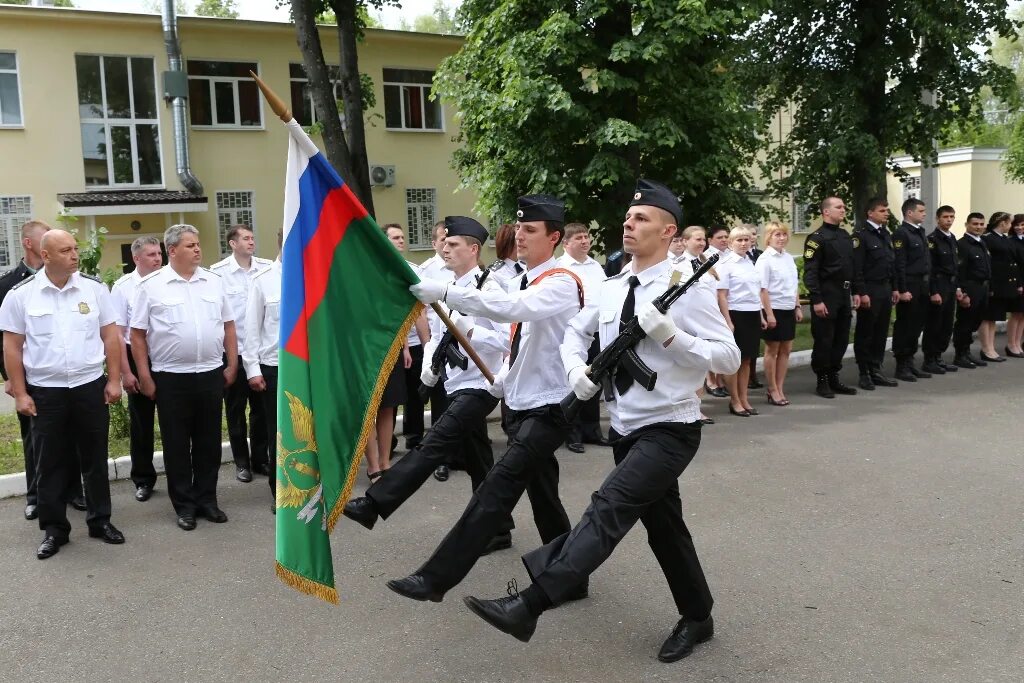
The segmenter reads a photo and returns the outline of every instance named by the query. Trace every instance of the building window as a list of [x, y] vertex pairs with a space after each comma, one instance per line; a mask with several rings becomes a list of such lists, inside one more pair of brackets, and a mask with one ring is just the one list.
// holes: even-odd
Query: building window
[[22, 258], [21, 238], [20, 227], [27, 221], [31, 219], [32, 213], [32, 204], [30, 196], [0, 196], [0, 267], [10, 267]]
[[258, 89], [249, 72], [258, 73], [258, 63], [192, 60], [187, 61], [190, 116], [191, 125], [199, 127], [257, 128], [262, 127], [262, 111]]
[[228, 255], [231, 251], [227, 241], [227, 233], [232, 225], [243, 224], [249, 226], [255, 233], [253, 203], [254, 192], [250, 191], [216, 191], [216, 201], [218, 228], [221, 257]]
[[906, 201], [907, 199], [914, 198], [919, 199], [921, 192], [921, 176], [909, 176], [903, 180], [903, 200]]
[[83, 157], [86, 186], [107, 187], [159, 187], [163, 185], [154, 59], [149, 57], [75, 55]]
[[[290, 89], [293, 118], [302, 126], [309, 127], [317, 122], [317, 118], [309, 83], [303, 65], [292, 62], [289, 66], [290, 78]], [[332, 83], [335, 101], [341, 99], [340, 86], [340, 70], [338, 66], [328, 66], [329, 77]], [[339, 116], [344, 128], [344, 114], [339, 106]]]
[[0, 52], [0, 127], [6, 126], [19, 127], [23, 125], [20, 97], [16, 54], [12, 52]]
[[434, 72], [428, 70], [383, 68], [383, 84], [386, 128], [396, 130], [422, 130], [439, 131], [443, 130], [443, 112], [439, 101], [430, 99]]
[[409, 248], [430, 248], [432, 244], [432, 230], [436, 220], [436, 189], [428, 188], [408, 188], [406, 192], [408, 236]]
[[791, 206], [792, 228], [793, 233], [808, 233], [810, 228], [808, 219], [809, 209], [806, 198], [797, 193], [792, 194]]

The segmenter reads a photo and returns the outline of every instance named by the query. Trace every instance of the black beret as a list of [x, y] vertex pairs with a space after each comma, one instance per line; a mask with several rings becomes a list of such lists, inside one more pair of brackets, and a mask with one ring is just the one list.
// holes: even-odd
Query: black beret
[[475, 238], [483, 244], [487, 242], [489, 236], [487, 230], [477, 221], [471, 218], [463, 216], [445, 216], [444, 221], [446, 236], [466, 236]]
[[564, 224], [565, 205], [563, 201], [551, 195], [538, 194], [523, 196], [518, 199], [517, 220], [521, 222], [550, 221]]
[[677, 197], [669, 188], [659, 182], [643, 179], [639, 179], [636, 186], [636, 190], [632, 200], [630, 206], [642, 205], [647, 206], [653, 206], [665, 210], [673, 216], [678, 227], [682, 221], [682, 210]]

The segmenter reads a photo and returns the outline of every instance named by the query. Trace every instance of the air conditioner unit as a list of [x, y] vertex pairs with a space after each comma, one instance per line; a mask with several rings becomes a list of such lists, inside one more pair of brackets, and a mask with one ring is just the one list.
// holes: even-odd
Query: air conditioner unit
[[389, 187], [395, 184], [395, 165], [370, 165], [369, 172], [371, 186], [378, 186]]

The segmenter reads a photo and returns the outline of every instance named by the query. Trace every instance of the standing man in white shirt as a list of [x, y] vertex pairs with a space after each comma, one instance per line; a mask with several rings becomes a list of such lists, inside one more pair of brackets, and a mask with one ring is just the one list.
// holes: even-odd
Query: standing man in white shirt
[[[509, 446], [474, 493], [467, 508], [428, 561], [412, 575], [386, 584], [395, 592], [412, 599], [438, 601], [465, 577], [507, 520], [524, 492], [528, 493], [540, 535], [547, 543], [569, 530], [569, 521], [558, 495], [558, 463], [553, 451], [564, 441], [567, 425], [559, 403], [568, 392], [568, 384], [558, 362], [556, 351], [570, 319], [584, 307], [583, 286], [574, 274], [559, 267], [553, 253], [561, 240], [564, 222], [564, 202], [548, 195], [532, 195], [518, 198], [516, 249], [528, 268], [515, 292], [480, 291], [475, 288], [424, 280], [409, 289], [425, 304], [443, 300], [448, 306], [467, 315], [484, 316], [498, 322], [512, 323], [510, 355], [495, 380], [491, 393], [503, 393], [509, 409]], [[586, 597], [587, 585], [580, 585], [573, 598]]]
[[[224, 398], [229, 439], [236, 468], [236, 478], [243, 483], [252, 482], [253, 472], [269, 476], [267, 430], [265, 413], [261, 401], [251, 394], [247, 380], [244, 376], [225, 389]], [[234, 318], [239, 352], [244, 347], [246, 305], [253, 279], [258, 274], [270, 268], [271, 260], [254, 256], [256, 246], [253, 231], [248, 225], [231, 225], [226, 237], [232, 254], [211, 266], [210, 270], [223, 278], [224, 287]], [[249, 425], [246, 419], [247, 404], [249, 408]]]
[[238, 370], [238, 351], [233, 312], [221, 277], [200, 266], [202, 257], [197, 228], [182, 223], [166, 229], [163, 242], [168, 253], [169, 264], [140, 281], [132, 309], [130, 339], [142, 394], [156, 401], [163, 446], [168, 492], [181, 530], [195, 530], [197, 514], [216, 524], [226, 522], [228, 517], [217, 505], [217, 483], [221, 452], [221, 425], [224, 388], [234, 383]]
[[713, 637], [712, 597], [682, 514], [678, 480], [697, 452], [701, 436], [700, 401], [696, 394], [709, 368], [723, 374], [735, 373], [741, 357], [728, 327], [709, 297], [684, 294], [665, 315], [651, 303], [673, 283], [673, 268], [666, 251], [682, 214], [676, 197], [662, 184], [640, 179], [624, 224], [624, 248], [634, 255], [629, 267], [603, 284], [598, 309], [587, 308], [572, 320], [560, 351], [568, 378], [578, 399], [585, 400], [600, 390], [587, 376], [587, 354], [595, 334], [605, 348], [634, 315], [647, 335], [634, 349], [659, 376], [651, 392], [634, 385], [623, 390], [616, 375], [615, 401], [609, 404], [616, 464], [575, 528], [522, 557], [533, 584], [523, 591], [497, 600], [464, 599], [471, 610], [493, 626], [525, 642], [533, 635], [539, 615], [569, 597], [610, 555], [633, 526], [642, 521], [681, 617], [657, 657], [667, 663], [688, 656], [695, 645]]
[[[563, 240], [564, 253], [558, 260], [558, 265], [574, 273], [583, 282], [585, 305], [589, 307], [597, 305], [597, 295], [605, 276], [603, 267], [589, 255], [592, 242], [587, 226], [582, 223], [570, 223], [565, 226], [565, 236]], [[583, 403], [571, 427], [566, 443], [568, 450], [575, 453], [584, 453], [584, 443], [607, 446], [609, 442], [602, 436], [600, 424], [600, 394]], [[595, 340], [588, 362], [599, 350]]]
[[[266, 434], [270, 456], [268, 479], [272, 496], [276, 496], [276, 475], [277, 457], [276, 450], [277, 416], [278, 358], [282, 269], [280, 256], [283, 234], [278, 232], [278, 258], [266, 269], [254, 276], [245, 314], [245, 343], [242, 349], [242, 360], [249, 387], [262, 405], [264, 411]], [[276, 501], [271, 508], [276, 515]]]
[[[109, 404], [121, 400], [120, 349], [115, 313], [107, 288], [98, 279], [78, 273], [78, 248], [74, 236], [63, 230], [49, 230], [40, 241], [44, 269], [15, 286], [0, 308], [0, 319], [9, 389], [19, 414], [31, 417], [31, 429], [37, 457], [37, 488], [38, 522], [45, 535], [36, 555], [41, 560], [54, 556], [69, 539], [71, 527], [66, 515], [65, 495], [69, 481], [77, 478], [81, 469], [85, 482], [89, 535], [111, 544], [125, 543], [124, 535], [110, 523], [111, 507], [107, 464], [108, 452]], [[104, 361], [110, 374], [104, 378]]]
[[160, 269], [162, 265], [162, 256], [159, 239], [149, 236], [136, 238], [130, 246], [135, 269], [117, 280], [111, 290], [113, 303], [118, 317], [117, 324], [123, 342], [121, 352], [121, 372], [122, 384], [128, 395], [128, 403], [130, 439], [131, 478], [136, 488], [135, 499], [140, 502], [145, 502], [151, 497], [157, 478], [153, 462], [155, 435], [155, 417], [156, 403], [140, 392], [136, 366], [132, 354], [129, 333], [132, 308], [137, 287], [141, 279]]

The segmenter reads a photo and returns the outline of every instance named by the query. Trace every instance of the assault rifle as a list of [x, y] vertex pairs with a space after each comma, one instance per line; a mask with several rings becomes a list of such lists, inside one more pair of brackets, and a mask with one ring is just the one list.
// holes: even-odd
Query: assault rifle
[[[638, 319], [634, 316], [611, 343], [599, 352], [587, 370], [588, 377], [595, 383], [603, 387], [606, 401], [614, 400], [613, 379], [618, 372], [627, 372], [640, 386], [649, 391], [653, 389], [657, 380], [657, 373], [649, 368], [638, 355], [635, 350], [636, 345], [647, 336], [639, 324]], [[714, 254], [701, 264], [686, 282], [673, 284], [661, 295], [651, 302], [662, 314], [666, 313], [675, 301], [709, 271], [720, 258], [718, 254]], [[582, 403], [573, 391], [559, 403], [566, 418], [570, 422], [576, 417]]]

